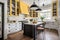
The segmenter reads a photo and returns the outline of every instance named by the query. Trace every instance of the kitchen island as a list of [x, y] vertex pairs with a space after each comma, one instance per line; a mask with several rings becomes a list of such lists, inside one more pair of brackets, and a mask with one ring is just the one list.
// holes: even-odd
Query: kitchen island
[[38, 27], [44, 23], [42, 22], [38, 22], [36, 23], [24, 23], [24, 35], [28, 36], [29, 37], [34, 38], [34, 40], [35, 40], [37, 33], [37, 27]]

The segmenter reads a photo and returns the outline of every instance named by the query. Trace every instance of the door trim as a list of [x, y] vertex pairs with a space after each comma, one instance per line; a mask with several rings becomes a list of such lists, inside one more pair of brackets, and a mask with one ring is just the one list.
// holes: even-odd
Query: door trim
[[4, 3], [0, 2], [0, 3], [2, 6], [2, 36], [1, 40], [4, 40]]

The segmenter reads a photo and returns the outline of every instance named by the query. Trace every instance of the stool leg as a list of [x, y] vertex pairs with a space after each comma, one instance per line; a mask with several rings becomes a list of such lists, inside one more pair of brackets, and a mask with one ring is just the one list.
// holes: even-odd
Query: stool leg
[[44, 29], [43, 36], [43, 40], [45, 40], [45, 31]]

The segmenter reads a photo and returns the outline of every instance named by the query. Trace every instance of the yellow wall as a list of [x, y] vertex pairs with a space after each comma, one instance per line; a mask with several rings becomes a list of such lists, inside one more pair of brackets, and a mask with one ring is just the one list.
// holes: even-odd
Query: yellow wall
[[28, 5], [22, 1], [20, 1], [20, 9], [21, 13], [28, 14], [29, 14], [28, 9]]
[[20, 0], [15, 0], [18, 1]]

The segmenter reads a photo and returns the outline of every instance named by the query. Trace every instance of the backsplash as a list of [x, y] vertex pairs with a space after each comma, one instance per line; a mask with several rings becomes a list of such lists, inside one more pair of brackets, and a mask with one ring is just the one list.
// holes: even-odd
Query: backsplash
[[25, 17], [24, 14], [19, 14], [19, 16], [16, 16], [12, 15], [14, 16], [10, 16], [9, 15], [8, 20], [12, 21], [13, 20], [17, 21], [24, 20]]

